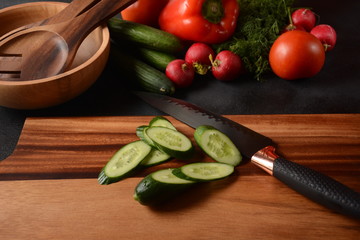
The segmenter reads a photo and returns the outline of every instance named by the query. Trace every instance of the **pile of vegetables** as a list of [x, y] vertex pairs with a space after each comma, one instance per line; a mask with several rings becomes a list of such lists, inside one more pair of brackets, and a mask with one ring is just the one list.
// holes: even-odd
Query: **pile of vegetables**
[[[265, 75], [272, 72], [281, 78], [289, 80], [312, 77], [322, 69], [325, 59], [325, 52], [332, 50], [336, 42], [336, 32], [331, 26], [323, 24], [316, 26], [317, 17], [314, 12], [307, 8], [293, 9], [293, 0], [166, 0], [159, 1], [139, 0], [121, 13], [124, 20], [116, 19], [111, 19], [109, 23], [112, 38], [119, 47], [119, 51], [124, 52], [134, 66], [119, 60], [119, 68], [122, 68], [146, 90], [172, 95], [176, 88], [184, 88], [190, 86], [198, 74], [202, 75], [211, 74], [217, 79], [223, 81], [232, 81], [245, 74], [257, 80], [263, 80]], [[127, 48], [122, 47], [125, 39]], [[156, 77], [162, 81], [152, 81]], [[151, 70], [148, 65], [156, 69], [156, 71]], [[136, 47], [129, 48], [129, 43]], [[283, 48], [289, 49], [285, 54]], [[310, 62], [306, 59], [315, 59]]]
[[293, 80], [303, 78], [309, 78], [314, 76], [319, 73], [323, 66], [325, 61], [325, 53], [333, 49], [336, 43], [336, 32], [331, 26], [323, 24], [316, 26], [316, 14], [309, 9], [302, 8], [294, 11], [289, 18], [290, 24], [285, 28], [285, 32], [277, 38], [271, 47], [269, 55], [269, 60], [272, 71], [281, 78], [288, 80]]
[[[177, 195], [196, 183], [213, 181], [225, 178], [229, 176], [234, 172], [234, 168], [242, 161], [241, 153], [227, 136], [218, 130], [210, 126], [203, 125], [196, 128], [194, 135], [195, 141], [204, 152], [215, 161], [211, 162], [201, 162], [189, 163], [177, 168], [170, 168], [159, 170], [148, 175], [135, 187], [134, 199], [145, 205], [155, 205], [163, 202], [168, 199]], [[138, 171], [147, 168], [164, 163], [174, 158], [181, 160], [190, 160], [194, 155], [195, 149], [190, 139], [185, 135], [176, 129], [172, 123], [167, 119], [161, 116], [157, 116], [152, 119], [148, 125], [139, 126], [136, 130], [136, 134], [140, 139], [125, 145], [114, 154], [103, 168], [99, 174], [98, 179], [99, 184], [106, 185], [118, 182], [133, 175]]]

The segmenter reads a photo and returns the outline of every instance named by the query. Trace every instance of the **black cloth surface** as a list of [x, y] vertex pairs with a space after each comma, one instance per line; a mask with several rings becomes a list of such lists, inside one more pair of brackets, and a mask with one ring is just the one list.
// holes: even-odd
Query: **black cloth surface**
[[[311, 114], [334, 113], [360, 113], [360, 62], [359, 58], [360, 50], [360, 19], [358, 15], [360, 11], [360, 2], [352, 0], [334, 1], [320, 0], [316, 1], [306, 0], [298, 0], [295, 6], [304, 7], [311, 7], [320, 16], [319, 23], [332, 25], [337, 32], [337, 44], [333, 51], [327, 53], [325, 65], [320, 73], [309, 79], [290, 81], [283, 80], [273, 75], [268, 76], [264, 82], [258, 82], [252, 79], [241, 79], [227, 83], [221, 82], [209, 77], [199, 79], [189, 88], [176, 91], [175, 97], [186, 100], [220, 114]], [[160, 115], [161, 113], [132, 95], [128, 83], [132, 79], [126, 79], [117, 71], [109, 63], [98, 80], [90, 89], [74, 99], [61, 105], [45, 109], [35, 110], [15, 110], [0, 106], [0, 160], [9, 156], [14, 150], [23, 126], [26, 117], [83, 116], [113, 116], [142, 115]], [[25, 0], [0, 0], [0, 8], [31, 1]]]

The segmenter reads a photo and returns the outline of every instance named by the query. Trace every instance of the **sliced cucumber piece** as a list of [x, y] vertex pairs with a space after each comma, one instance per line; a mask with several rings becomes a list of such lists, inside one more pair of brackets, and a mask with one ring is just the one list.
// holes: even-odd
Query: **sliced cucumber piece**
[[171, 159], [171, 156], [161, 151], [154, 148], [153, 148], [149, 154], [147, 155], [143, 161], [141, 161], [140, 166], [147, 167], [148, 167], [160, 164], [165, 162]]
[[241, 162], [242, 158], [241, 154], [237, 148], [229, 138], [224, 134], [215, 128], [210, 126], [203, 125], [196, 128], [194, 135], [195, 140], [202, 150], [209, 156], [213, 159], [219, 162], [229, 164], [233, 166], [237, 166]]
[[149, 128], [148, 127], [147, 125], [143, 125], [136, 128], [136, 135], [142, 140], [146, 142], [145, 140], [144, 131], [145, 128]]
[[147, 176], [136, 186], [134, 195], [134, 199], [144, 205], [155, 205], [163, 202], [181, 193], [187, 189], [195, 183], [194, 181], [185, 180], [177, 177], [172, 173], [173, 169], [163, 169], [155, 172]]
[[148, 137], [145, 131], [145, 130], [150, 127], [149, 126], [144, 125], [137, 127], [136, 132], [136, 134], [140, 139], [148, 144], [153, 147], [156, 147], [154, 142]]
[[169, 128], [175, 130], [176, 130], [176, 129], [170, 121], [164, 117], [160, 116], [156, 116], [158, 117], [155, 117], [150, 121], [149, 126], [152, 127], [159, 126]]
[[139, 140], [139, 141], [132, 142], [124, 146], [113, 155], [109, 161], [104, 167], [101, 171], [98, 177], [98, 182], [104, 185], [112, 183], [119, 181], [132, 174], [132, 173], [140, 163], [150, 152], [152, 148], [144, 142]]
[[222, 179], [230, 175], [234, 172], [234, 166], [227, 164], [215, 162], [207, 162], [205, 163], [193, 163], [185, 165], [179, 168], [177, 168], [173, 170], [173, 174], [178, 177], [187, 180], [204, 182], [217, 180]]
[[144, 131], [147, 135], [154, 143], [158, 149], [178, 159], [188, 159], [192, 157], [194, 150], [191, 140], [186, 136], [180, 132], [175, 130], [164, 127], [150, 127]]

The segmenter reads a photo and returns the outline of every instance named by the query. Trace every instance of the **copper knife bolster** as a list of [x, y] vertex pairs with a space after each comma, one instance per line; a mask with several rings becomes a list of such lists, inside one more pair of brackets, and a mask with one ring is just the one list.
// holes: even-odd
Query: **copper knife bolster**
[[268, 173], [268, 174], [273, 175], [273, 171], [274, 161], [279, 157], [275, 152], [275, 148], [272, 146], [268, 146], [260, 150], [253, 155], [251, 159], [251, 162], [262, 169]]

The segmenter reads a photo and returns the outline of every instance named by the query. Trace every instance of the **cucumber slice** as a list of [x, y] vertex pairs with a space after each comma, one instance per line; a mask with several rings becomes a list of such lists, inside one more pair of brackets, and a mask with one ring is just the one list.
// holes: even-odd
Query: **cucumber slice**
[[175, 130], [164, 127], [150, 127], [144, 131], [147, 135], [154, 143], [158, 149], [178, 159], [187, 159], [191, 158], [194, 152], [194, 148], [189, 138], [180, 132]]
[[155, 117], [150, 121], [149, 126], [152, 127], [158, 126], [163, 127], [169, 128], [175, 130], [176, 130], [176, 129], [170, 121], [164, 117], [160, 116], [156, 116], [158, 117]]
[[194, 163], [185, 165], [179, 168], [177, 168], [173, 170], [173, 174], [178, 177], [186, 180], [204, 182], [217, 180], [222, 179], [230, 175], [234, 172], [234, 166], [232, 166], [228, 164], [213, 162], [208, 162], [204, 163]]
[[144, 142], [139, 140], [128, 144], [124, 146], [113, 155], [109, 161], [104, 167], [101, 171], [98, 177], [98, 182], [103, 185], [110, 184], [121, 180], [132, 174], [132, 173], [140, 163], [150, 152], [152, 148]]
[[209, 156], [213, 159], [219, 162], [229, 164], [235, 166], [239, 165], [242, 160], [242, 157], [240, 152], [230, 139], [224, 134], [215, 128], [210, 126], [203, 125], [196, 128], [194, 135], [195, 140], [202, 150]]
[[143, 141], [145, 142], [152, 147], [156, 147], [154, 142], [148, 137], [145, 131], [145, 130], [150, 127], [149, 126], [144, 125], [137, 127], [136, 131], [136, 135]]
[[147, 155], [143, 161], [141, 161], [140, 166], [147, 167], [148, 167], [160, 164], [165, 162], [171, 159], [171, 156], [159, 150], [153, 148], [149, 154]]
[[147, 176], [136, 186], [134, 195], [134, 199], [144, 205], [156, 205], [172, 198], [181, 193], [187, 189], [195, 183], [194, 181], [185, 180], [177, 177], [172, 173], [173, 169], [165, 169], [159, 170]]

